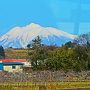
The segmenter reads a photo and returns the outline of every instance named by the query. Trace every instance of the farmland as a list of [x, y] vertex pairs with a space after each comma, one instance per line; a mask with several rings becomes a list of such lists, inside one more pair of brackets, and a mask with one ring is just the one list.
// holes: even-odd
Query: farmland
[[12, 73], [4, 72], [2, 73], [1, 71], [0, 76], [0, 90], [90, 90], [90, 81], [89, 72], [90, 74], [89, 70], [88, 72], [83, 72], [77, 73], [79, 74], [72, 72], [73, 73], [69, 72], [66, 72], [68, 73], [61, 71], [53, 71], [55, 72], [49, 71], [31, 71], [33, 72], [26, 74], [28, 73], [14, 73], [16, 74]]
[[[85, 69], [82, 69], [81, 68], [81, 67], [85, 65], [81, 63], [80, 64], [81, 66], [77, 66], [77, 62], [76, 65], [74, 68], [76, 67], [76, 69], [80, 68], [82, 72], [77, 71], [77, 72], [72, 69], [69, 68], [67, 72], [67, 68], [71, 65], [65, 66], [66, 71], [65, 72], [62, 68], [61, 72], [60, 70], [53, 71], [53, 69], [40, 71], [39, 69], [35, 71], [30, 72], [30, 70], [27, 74], [26, 72], [13, 74], [14, 73], [5, 73], [0, 75], [0, 90], [70, 90], [68, 89], [73, 90], [90, 90], [90, 71]], [[23, 58], [21, 59], [26, 58], [27, 58], [27, 54], [28, 50], [26, 49], [6, 49], [5, 52], [6, 58], [12, 59], [16, 58], [14, 59]], [[63, 49], [63, 53], [64, 51], [65, 53], [66, 55], [64, 55], [62, 53], [63, 57], [63, 58], [67, 55], [67, 49], [66, 52], [64, 47]], [[64, 62], [63, 62], [62, 66], [63, 65], [68, 63]], [[69, 49], [70, 53], [71, 56], [71, 49]], [[73, 59], [74, 61], [78, 61], [75, 59], [75, 60]], [[61, 50], [62, 52], [62, 49], [58, 49]], [[60, 54], [60, 53], [61, 52], [57, 53]], [[50, 59], [53, 60], [53, 58]], [[67, 60], [65, 59], [64, 59], [62, 60]], [[81, 48], [80, 50], [82, 50]], [[74, 53], [73, 55], [75, 55]], [[59, 59], [61, 59], [60, 57]], [[53, 52], [52, 53], [53, 55]], [[56, 56], [56, 53], [55, 54]], [[34, 56], [35, 58], [35, 55]], [[84, 70], [86, 71], [83, 71]]]
[[7, 84], [0, 84], [0, 90], [90, 90], [90, 82], [88, 81], [84, 81], [82, 82], [37, 82], [33, 83], [35, 82], [31, 83], [32, 82], [21, 83]]

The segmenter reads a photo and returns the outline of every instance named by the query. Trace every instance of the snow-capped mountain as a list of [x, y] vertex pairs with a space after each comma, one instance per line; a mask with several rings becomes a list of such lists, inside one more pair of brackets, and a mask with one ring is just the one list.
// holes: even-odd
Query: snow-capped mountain
[[55, 28], [49, 27], [43, 27], [37, 24], [31, 23], [31, 24], [24, 27], [16, 27], [12, 29], [4, 35], [1, 37], [0, 38], [0, 45], [1, 45], [6, 48], [10, 47], [17, 48], [24, 48], [28, 45], [26, 44], [32, 43], [30, 42], [38, 36], [40, 36], [41, 39], [43, 44], [50, 45], [56, 45], [61, 46], [59, 45], [63, 44], [68, 41], [71, 40], [72, 40], [74, 39], [78, 36], [70, 34], [66, 32], [59, 30]]

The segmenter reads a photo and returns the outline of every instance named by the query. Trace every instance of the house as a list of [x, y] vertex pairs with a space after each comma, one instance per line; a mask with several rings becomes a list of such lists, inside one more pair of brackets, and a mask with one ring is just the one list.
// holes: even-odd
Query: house
[[13, 72], [22, 72], [23, 70], [22, 66], [23, 67], [30, 67], [31, 65], [30, 66], [29, 61], [28, 63], [26, 59], [3, 59], [1, 60], [0, 61], [0, 71], [4, 71]]

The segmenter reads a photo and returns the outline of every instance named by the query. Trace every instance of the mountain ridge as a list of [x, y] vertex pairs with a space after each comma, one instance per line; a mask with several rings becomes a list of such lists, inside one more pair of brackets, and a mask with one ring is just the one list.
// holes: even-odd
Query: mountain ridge
[[42, 43], [48, 45], [53, 45], [51, 44], [55, 45], [54, 44], [59, 46], [64, 43], [70, 40], [72, 40], [76, 38], [78, 36], [70, 34], [61, 30], [55, 29], [57, 28], [49, 27], [43, 27], [37, 24], [32, 23], [23, 27], [15, 27], [13, 28], [8, 32], [1, 37], [0, 38], [0, 45], [4, 46], [6, 48], [10, 47], [17, 48], [24, 48], [26, 47], [28, 43], [32, 43], [30, 42], [38, 36], [40, 36], [42, 40]]

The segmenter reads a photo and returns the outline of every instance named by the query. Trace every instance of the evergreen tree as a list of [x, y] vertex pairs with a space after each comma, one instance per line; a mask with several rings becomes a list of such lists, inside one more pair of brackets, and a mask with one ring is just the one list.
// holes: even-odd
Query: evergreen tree
[[31, 62], [32, 68], [35, 70], [40, 69], [38, 70], [42, 69], [41, 70], [44, 68], [45, 64], [44, 65], [45, 60], [47, 57], [47, 51], [45, 47], [41, 44], [41, 40], [39, 36], [37, 36], [33, 41], [32, 39], [31, 48], [32, 46], [32, 50], [33, 51], [29, 52], [28, 56], [29, 54], [29, 58]]
[[4, 49], [1, 45], [0, 47], [0, 59], [5, 59], [5, 54]]

